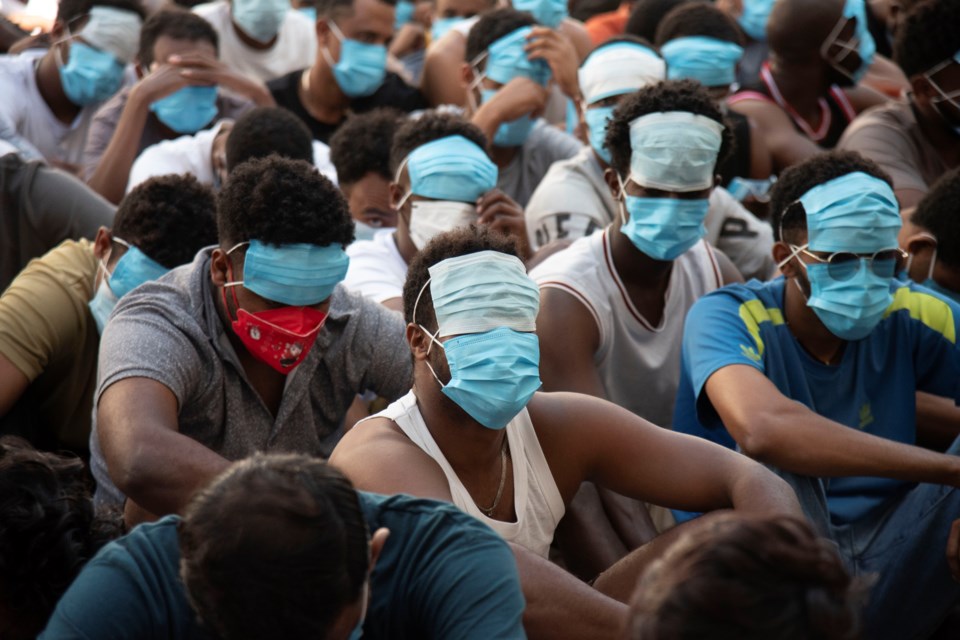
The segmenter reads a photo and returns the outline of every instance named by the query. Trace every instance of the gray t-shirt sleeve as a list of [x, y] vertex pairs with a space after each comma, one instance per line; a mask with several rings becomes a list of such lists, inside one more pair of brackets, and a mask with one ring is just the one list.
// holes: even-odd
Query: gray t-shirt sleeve
[[121, 93], [108, 100], [95, 114], [89, 128], [86, 142], [82, 156], [82, 178], [88, 181], [93, 175], [115, 131], [125, 105], [128, 91], [121, 91]]

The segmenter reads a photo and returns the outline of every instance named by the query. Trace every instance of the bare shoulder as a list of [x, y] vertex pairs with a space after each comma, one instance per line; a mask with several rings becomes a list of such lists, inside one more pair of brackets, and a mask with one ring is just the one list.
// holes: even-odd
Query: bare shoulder
[[566, 18], [559, 27], [559, 31], [569, 38], [576, 50], [581, 61], [589, 54], [593, 47], [593, 43], [585, 26], [581, 21], [571, 18]]
[[387, 494], [403, 493], [450, 501], [449, 485], [441, 468], [430, 456], [406, 436], [394, 422], [386, 418], [377, 417], [360, 422], [344, 436], [331, 455], [329, 462], [340, 470], [353, 482], [357, 489]]

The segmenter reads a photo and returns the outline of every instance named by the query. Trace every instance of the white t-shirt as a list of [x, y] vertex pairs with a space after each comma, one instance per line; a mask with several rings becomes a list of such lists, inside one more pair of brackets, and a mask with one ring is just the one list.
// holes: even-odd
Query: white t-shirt
[[57, 119], [41, 95], [36, 83], [35, 67], [39, 59], [45, 52], [34, 50], [18, 55], [0, 55], [0, 136], [18, 148], [23, 156], [30, 159], [42, 159], [80, 164], [88, 131], [94, 114], [101, 103], [96, 103], [83, 108], [72, 123], [68, 125]]
[[395, 229], [391, 228], [376, 232], [371, 240], [363, 240], [357, 241], [348, 246], [346, 251], [351, 261], [343, 284], [350, 290], [378, 303], [395, 298], [401, 298], [408, 267], [397, 247], [393, 235]]
[[[224, 120], [212, 128], [171, 140], [163, 141], [147, 148], [139, 155], [132, 166], [126, 190], [128, 192], [141, 183], [152, 177], [171, 174], [193, 174], [200, 183], [210, 186], [214, 185], [214, 171], [212, 161], [212, 148], [214, 140]], [[336, 184], [337, 180], [336, 171], [329, 157], [329, 147], [321, 142], [313, 140], [314, 164], [320, 172]]]
[[253, 49], [241, 41], [232, 23], [229, 2], [225, 0], [218, 1], [195, 6], [193, 11], [211, 23], [219, 37], [219, 58], [233, 70], [264, 82], [280, 77], [294, 71], [307, 68], [313, 64], [316, 54], [315, 24], [300, 12], [292, 9], [287, 12], [274, 45], [266, 50]]

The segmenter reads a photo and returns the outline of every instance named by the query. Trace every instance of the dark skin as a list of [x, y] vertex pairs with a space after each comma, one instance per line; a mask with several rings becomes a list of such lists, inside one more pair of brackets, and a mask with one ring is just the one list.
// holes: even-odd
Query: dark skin
[[[745, 365], [731, 365], [718, 370], [708, 378], [704, 387], [706, 394], [723, 423], [745, 454], [766, 464], [805, 476], [822, 477], [874, 476], [960, 487], [960, 458], [883, 438], [833, 422], [785, 396], [762, 372]], [[801, 263], [813, 263], [815, 259], [802, 253], [783, 264], [781, 270], [786, 279], [784, 294], [784, 317], [790, 330], [805, 350], [820, 362], [834, 364], [839, 361], [846, 343], [832, 334], [807, 305], [804, 296], [810, 289]], [[954, 521], [947, 549], [948, 562], [955, 577], [960, 576], [960, 525]], [[774, 245], [774, 257], [781, 262], [788, 259], [793, 250], [787, 244], [779, 242]], [[803, 245], [806, 233], [800, 233], [791, 239], [795, 245]]]
[[[822, 55], [821, 47], [842, 16], [843, 3], [830, 0], [823, 0], [810, 8], [803, 30], [798, 29], [790, 42], [788, 51], [777, 51], [776, 40], [772, 40], [769, 59], [771, 74], [784, 99], [810, 128], [816, 132], [822, 123], [823, 114], [821, 101], [834, 84], [849, 84], [849, 80]], [[790, 115], [778, 105], [765, 100], [744, 99], [730, 107], [751, 118], [766, 141], [772, 157], [774, 171], [777, 173], [823, 151], [816, 143], [796, 129]], [[884, 95], [863, 87], [851, 87], [844, 90], [855, 111], [859, 112], [885, 101]], [[856, 19], [849, 19], [837, 35], [836, 41], [848, 41], [854, 38]], [[839, 64], [850, 74], [859, 66], [859, 56], [851, 54], [846, 56]], [[841, 47], [834, 41], [826, 50], [827, 57], [838, 57]], [[785, 19], [786, 10], [774, 11], [770, 20]]]
[[[179, 432], [179, 405], [176, 397], [168, 387], [152, 379], [132, 377], [115, 382], [104, 391], [98, 404], [97, 425], [101, 446], [111, 477], [121, 491], [127, 496], [126, 517], [128, 525], [144, 520], [156, 519], [154, 514], [180, 513], [196, 492], [229, 466], [229, 461], [195, 440]], [[243, 280], [243, 249], [238, 249], [228, 257], [225, 252], [236, 243], [225, 243], [213, 251], [210, 273], [214, 302], [225, 332], [239, 359], [247, 379], [272, 415], [276, 416], [282, 400], [285, 376], [253, 357], [234, 334], [230, 318], [236, 318], [236, 307], [231, 292], [227, 291], [225, 307], [223, 297], [224, 283]], [[240, 307], [252, 313], [285, 306], [265, 299], [240, 286], [234, 287]], [[329, 299], [313, 306], [317, 311], [328, 312]]]
[[[731, 507], [799, 513], [797, 500], [782, 482], [760, 467], [744, 466], [741, 455], [720, 455], [717, 448], [656, 427], [611, 404], [575, 394], [536, 393], [527, 406], [537, 436], [564, 503], [570, 502], [584, 480], [593, 480], [618, 492], [667, 504], [709, 503], [714, 509]], [[494, 503], [499, 484], [501, 452], [507, 431], [485, 428], [444, 395], [426, 363], [430, 362], [441, 381], [451, 379], [445, 355], [417, 325], [407, 326], [407, 338], [414, 360], [414, 390], [421, 413], [430, 433], [476, 504], [485, 507]], [[392, 420], [374, 418], [346, 435], [329, 459], [362, 490], [401, 493], [451, 501], [450, 487], [439, 465], [404, 435]], [[582, 637], [584, 620], [595, 620], [597, 612], [608, 612], [607, 627], [592, 631], [602, 637], [615, 637], [620, 608], [595, 592], [578, 587], [580, 596], [551, 624], [551, 637]], [[556, 570], [548, 580], [537, 563], [522, 562], [521, 575], [529, 602], [548, 603], [555, 597], [564, 599], [578, 581]], [[639, 554], [603, 577], [603, 592], [616, 599], [626, 600], [644, 563]], [[512, 457], [508, 457], [507, 478], [501, 501], [490, 517], [507, 522], [516, 521]], [[527, 611], [525, 621], [536, 618], [543, 611]], [[584, 437], [584, 425], [589, 425], [590, 437]]]

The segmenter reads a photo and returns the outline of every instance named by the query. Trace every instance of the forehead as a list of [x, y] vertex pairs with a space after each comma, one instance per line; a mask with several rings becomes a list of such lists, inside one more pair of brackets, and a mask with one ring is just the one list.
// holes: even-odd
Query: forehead
[[335, 14], [334, 19], [341, 28], [350, 30], [355, 35], [362, 33], [370, 33], [388, 37], [392, 34], [395, 15], [395, 7], [379, 0], [354, 0], [352, 10], [344, 10], [342, 14]]
[[436, 9], [437, 13], [442, 14], [447, 13], [460, 16], [469, 16], [476, 15], [485, 11], [494, 4], [488, 0], [436, 0]]
[[217, 52], [213, 43], [205, 39], [192, 40], [179, 38], [174, 38], [167, 35], [160, 35], [155, 42], [152, 51], [155, 62], [165, 63], [173, 54], [184, 55], [191, 55], [196, 54], [216, 58]]

